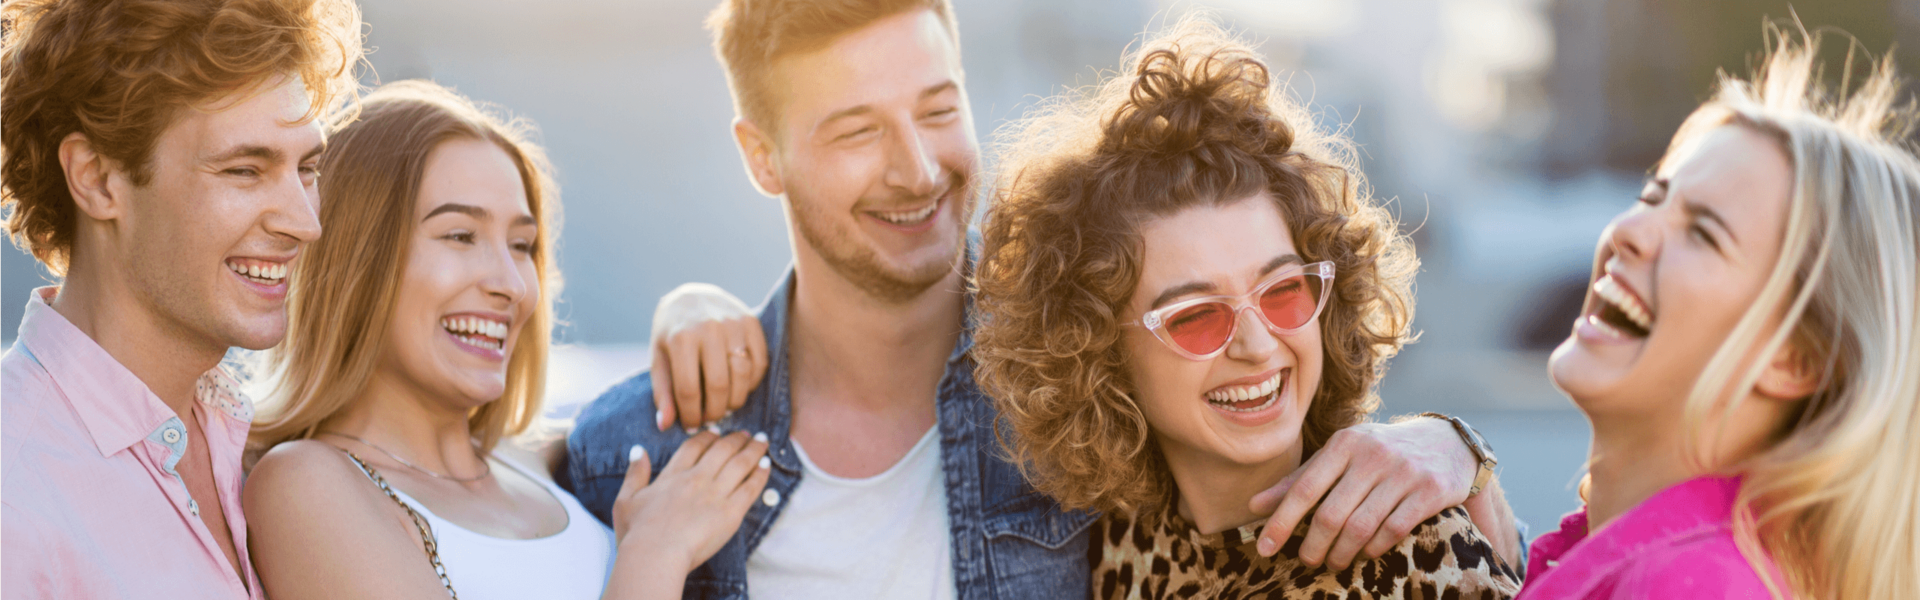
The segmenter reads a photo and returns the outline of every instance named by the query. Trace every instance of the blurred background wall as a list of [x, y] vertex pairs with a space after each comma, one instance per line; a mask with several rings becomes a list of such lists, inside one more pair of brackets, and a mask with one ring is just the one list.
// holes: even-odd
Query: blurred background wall
[[[1365, 168], [1379, 196], [1393, 198], [1426, 266], [1418, 278], [1418, 341], [1395, 360], [1383, 386], [1384, 416], [1434, 410], [1462, 415], [1481, 429], [1499, 451], [1510, 501], [1538, 535], [1579, 504], [1573, 491], [1586, 453], [1587, 423], [1547, 381], [1546, 354], [1567, 335], [1579, 304], [1597, 236], [1612, 215], [1629, 206], [1676, 125], [1709, 92], [1717, 69], [1743, 74], [1763, 44], [1762, 19], [1798, 15], [1808, 26], [1844, 29], [1877, 55], [1896, 45], [1902, 72], [1920, 76], [1920, 0], [1315, 0], [1221, 0], [1177, 3], [1134, 0], [955, 0], [973, 114], [983, 145], [992, 148], [992, 132], [1041, 98], [1118, 67], [1122, 49], [1147, 30], [1190, 9], [1209, 8], [1251, 38], [1327, 125], [1345, 127], [1365, 150]], [[538, 122], [559, 169], [565, 213], [560, 262], [567, 278], [550, 397], [554, 413], [565, 417], [603, 388], [644, 367], [654, 300], [680, 282], [707, 280], [757, 303], [791, 259], [779, 205], [750, 187], [728, 134], [731, 102], [702, 24], [712, 0], [369, 0], [363, 2], [378, 80], [431, 78]], [[5, 249], [0, 331], [13, 336], [29, 289], [48, 281], [31, 259], [10, 245]]]

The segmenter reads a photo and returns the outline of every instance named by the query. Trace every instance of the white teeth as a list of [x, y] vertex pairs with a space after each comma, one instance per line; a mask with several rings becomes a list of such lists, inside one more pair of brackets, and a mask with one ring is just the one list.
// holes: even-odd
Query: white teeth
[[287, 272], [285, 264], [267, 264], [263, 265], [258, 263], [244, 264], [233, 262], [226, 262], [226, 266], [236, 273], [249, 278], [270, 282], [276, 282], [284, 278]]
[[508, 332], [508, 325], [488, 319], [469, 317], [452, 317], [443, 319], [441, 326], [463, 341], [478, 346], [496, 349], [500, 349]]
[[1237, 387], [1214, 391], [1207, 394], [1206, 399], [1211, 402], [1218, 403], [1231, 403], [1245, 401], [1263, 397], [1273, 396], [1288, 372], [1284, 370], [1259, 385]]
[[937, 202], [923, 209], [907, 212], [889, 213], [883, 212], [879, 213], [875, 213], [883, 219], [896, 224], [905, 224], [914, 223], [924, 219], [933, 213], [939, 207]]
[[1601, 299], [1617, 308], [1636, 325], [1643, 329], [1650, 329], [1652, 322], [1650, 311], [1634, 296], [1613, 281], [1611, 276], [1600, 279], [1594, 286], [1594, 292]]

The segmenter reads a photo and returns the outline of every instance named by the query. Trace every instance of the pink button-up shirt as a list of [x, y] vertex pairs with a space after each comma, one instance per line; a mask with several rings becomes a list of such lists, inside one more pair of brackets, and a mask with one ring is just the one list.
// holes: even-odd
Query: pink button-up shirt
[[0, 595], [9, 600], [31, 598], [263, 598], [248, 557], [245, 522], [240, 505], [243, 448], [251, 422], [252, 405], [220, 368], [198, 379], [199, 421], [206, 436], [217, 492], [244, 572], [238, 574], [198, 514], [199, 508], [174, 469], [190, 442], [180, 418], [127, 369], [45, 302], [57, 288], [35, 289], [15, 344], [0, 360], [0, 437], [5, 445], [0, 457], [0, 531]]
[[[1559, 530], [1535, 539], [1528, 560], [1529, 576], [1517, 600], [1551, 600], [1566, 599], [1615, 600], [1654, 598], [1769, 599], [1769, 594], [1759, 575], [1735, 546], [1731, 525], [1732, 507], [1741, 482], [1738, 477], [1699, 477], [1665, 489], [1589, 536], [1585, 508], [1564, 516]], [[1765, 563], [1776, 583], [1784, 581], [1770, 563]]]

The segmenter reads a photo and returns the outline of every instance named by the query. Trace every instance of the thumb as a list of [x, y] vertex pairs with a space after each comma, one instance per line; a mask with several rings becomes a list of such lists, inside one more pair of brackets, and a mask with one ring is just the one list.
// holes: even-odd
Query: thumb
[[616, 497], [625, 497], [647, 486], [651, 480], [651, 461], [644, 447], [639, 445], [635, 445], [630, 448], [629, 455], [629, 467]]

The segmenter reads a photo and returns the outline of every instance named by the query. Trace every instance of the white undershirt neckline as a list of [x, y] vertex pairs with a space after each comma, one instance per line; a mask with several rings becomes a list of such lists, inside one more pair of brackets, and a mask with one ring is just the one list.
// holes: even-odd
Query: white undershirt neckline
[[747, 563], [748, 594], [757, 599], [802, 600], [853, 598], [893, 598], [947, 600], [955, 597], [947, 496], [936, 424], [896, 463], [876, 476], [855, 479], [831, 475], [814, 464], [797, 441], [792, 442], [804, 473]]

